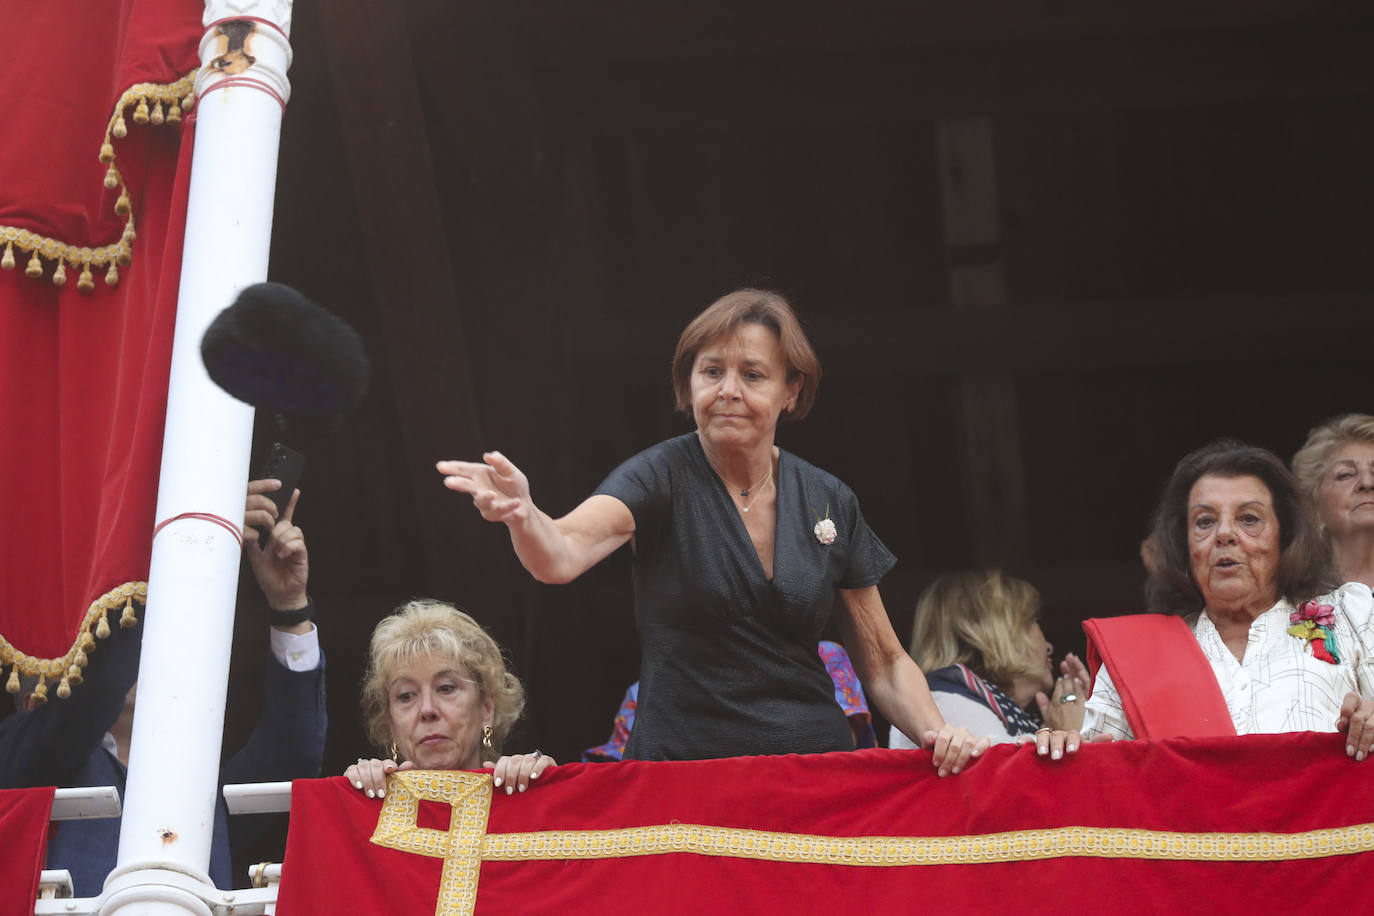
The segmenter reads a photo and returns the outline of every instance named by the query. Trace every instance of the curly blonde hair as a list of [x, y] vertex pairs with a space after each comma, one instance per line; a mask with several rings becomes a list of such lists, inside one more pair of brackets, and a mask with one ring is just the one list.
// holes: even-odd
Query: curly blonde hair
[[1374, 442], [1374, 416], [1355, 413], [1350, 413], [1332, 419], [1311, 429], [1305, 443], [1292, 459], [1292, 469], [1304, 492], [1316, 499], [1323, 479], [1330, 468], [1331, 461], [1339, 448], [1349, 443]]
[[966, 571], [940, 575], [918, 599], [909, 652], [923, 671], [933, 671], [957, 663], [966, 665], [985, 680], [1008, 692], [1016, 677], [1041, 678], [1044, 665], [1031, 665], [1026, 658], [1027, 633], [1037, 619], [1041, 603], [1039, 592], [1029, 583], [996, 570], [982, 572]]
[[361, 692], [362, 714], [367, 737], [383, 750], [393, 741], [389, 709], [389, 689], [400, 667], [421, 656], [434, 655], [451, 661], [456, 670], [465, 672], [477, 685], [481, 697], [493, 702], [492, 744], [496, 753], [526, 704], [524, 690], [518, 679], [508, 671], [500, 647], [472, 617], [450, 604], [430, 599], [415, 599], [401, 606], [377, 624], [370, 640], [369, 655]]

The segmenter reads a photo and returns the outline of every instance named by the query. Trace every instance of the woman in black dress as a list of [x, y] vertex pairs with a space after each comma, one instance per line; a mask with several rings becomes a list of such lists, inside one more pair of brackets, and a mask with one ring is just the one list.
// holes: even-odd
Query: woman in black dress
[[835, 477], [774, 446], [778, 418], [801, 419], [815, 400], [820, 366], [789, 305], [775, 293], [745, 289], [722, 297], [683, 330], [672, 367], [677, 406], [694, 417], [698, 429], [645, 450], [616, 469], [586, 501], [556, 520], [534, 506], [526, 477], [499, 452], [486, 453], [482, 463], [439, 461], [447, 487], [470, 494], [484, 519], [507, 524], [517, 556], [534, 577], [544, 583], [567, 583], [632, 539], [636, 614], [643, 653], [639, 706], [626, 757], [657, 760], [852, 749], [852, 736], [814, 648], [828, 621], [836, 588], [841, 596], [839, 623], [848, 650], [872, 704], [907, 735], [920, 735], [941, 775], [958, 772], [987, 747], [987, 740], [944, 723], [921, 673], [895, 636], [876, 585], [896, 561], [865, 523], [852, 490]]

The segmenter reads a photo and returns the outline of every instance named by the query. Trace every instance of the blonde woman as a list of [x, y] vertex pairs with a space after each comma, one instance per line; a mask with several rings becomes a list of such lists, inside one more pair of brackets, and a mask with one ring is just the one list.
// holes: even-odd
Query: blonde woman
[[503, 741], [524, 708], [524, 691], [518, 679], [507, 670], [499, 647], [473, 618], [449, 604], [431, 600], [412, 600], [378, 623], [371, 638], [368, 665], [362, 691], [362, 713], [368, 737], [391, 758], [360, 759], [343, 774], [369, 797], [384, 797], [386, 776], [392, 771], [412, 769], [490, 769], [495, 788], [523, 792], [556, 761], [538, 751], [526, 755], [499, 756]]
[[1346, 414], [1314, 428], [1303, 447], [1293, 458], [1292, 468], [1302, 488], [1312, 497], [1318, 508], [1322, 526], [1332, 547], [1338, 580], [1342, 582], [1361, 582], [1374, 588], [1374, 415]]
[[[1081, 727], [1090, 682], [1084, 664], [1073, 654], [1066, 655], [1057, 679], [1052, 668], [1052, 645], [1045, 639], [1038, 620], [1041, 596], [1029, 583], [997, 571], [971, 572], [944, 574], [927, 588], [918, 601], [909, 652], [926, 676], [937, 707], [947, 723], [966, 727], [971, 733], [989, 735], [993, 743], [1020, 741], [1050, 730], [1071, 735]], [[914, 748], [911, 740], [894, 726], [888, 739], [891, 748]], [[1077, 749], [1056, 741], [1054, 756]]]

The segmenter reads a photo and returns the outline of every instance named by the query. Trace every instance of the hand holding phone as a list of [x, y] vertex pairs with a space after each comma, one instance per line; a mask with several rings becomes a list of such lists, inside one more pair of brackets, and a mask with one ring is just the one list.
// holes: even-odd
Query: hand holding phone
[[[282, 483], [279, 489], [263, 494], [273, 502], [277, 509], [277, 519], [280, 519], [291, 499], [293, 493], [298, 486], [305, 467], [305, 456], [280, 443], [275, 443], [267, 458], [254, 479], [277, 479]], [[259, 528], [258, 544], [260, 549], [265, 549], [271, 534], [271, 528]]]

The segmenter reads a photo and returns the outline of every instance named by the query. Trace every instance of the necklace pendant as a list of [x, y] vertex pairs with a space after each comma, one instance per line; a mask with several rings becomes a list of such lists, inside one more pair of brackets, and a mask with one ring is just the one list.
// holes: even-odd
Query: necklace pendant
[[747, 514], [750, 510], [750, 507], [742, 507], [742, 511]]

